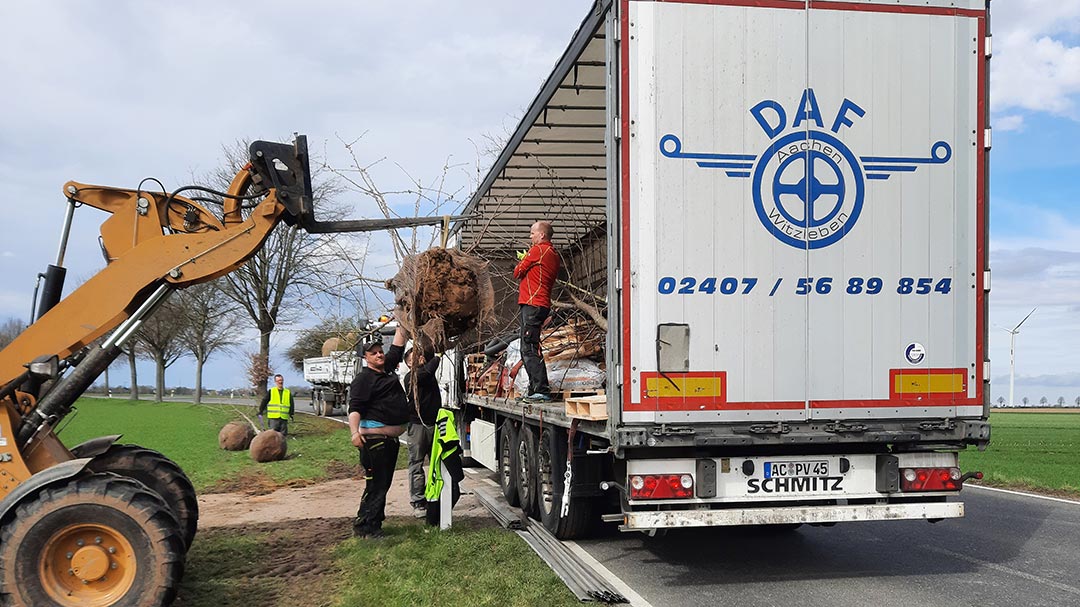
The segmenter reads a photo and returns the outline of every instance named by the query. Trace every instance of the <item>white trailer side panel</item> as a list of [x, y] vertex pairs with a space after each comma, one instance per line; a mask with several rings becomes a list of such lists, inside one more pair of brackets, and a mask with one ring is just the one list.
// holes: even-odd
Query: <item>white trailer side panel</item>
[[[629, 330], [624, 333], [624, 421], [794, 420], [824, 418], [982, 415], [983, 306], [982, 111], [984, 16], [976, 2], [927, 2], [911, 6], [871, 2], [769, 2], [750, 7], [737, 0], [708, 2], [625, 2], [622, 161], [629, 177], [624, 197], [624, 304]], [[688, 325], [688, 347], [682, 347], [681, 328], [660, 325]]]

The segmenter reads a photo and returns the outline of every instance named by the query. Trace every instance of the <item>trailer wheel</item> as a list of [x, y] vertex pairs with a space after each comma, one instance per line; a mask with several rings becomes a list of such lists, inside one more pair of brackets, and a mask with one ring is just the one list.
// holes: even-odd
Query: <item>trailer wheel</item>
[[510, 506], [515, 507], [519, 505], [519, 501], [517, 489], [518, 481], [518, 466], [516, 458], [517, 432], [512, 422], [506, 419], [501, 426], [499, 433], [498, 474], [500, 486], [504, 497]]
[[546, 528], [559, 539], [572, 539], [581, 537], [586, 534], [592, 522], [593, 499], [580, 497], [571, 499], [566, 517], [561, 516], [563, 500], [566, 483], [565, 475], [567, 463], [567, 434], [562, 429], [548, 428], [542, 432], [537, 453], [538, 469], [538, 502], [540, 519]]
[[177, 464], [159, 452], [134, 445], [114, 444], [105, 452], [95, 457], [88, 465], [88, 469], [94, 472], [109, 472], [137, 480], [162, 497], [169, 506], [178, 520], [185, 549], [190, 547], [197, 531], [198, 517], [198, 504], [195, 489], [186, 475]]
[[112, 474], [91, 474], [44, 490], [17, 507], [16, 516], [5, 524], [0, 535], [0, 603], [17, 607], [61, 606], [126, 607], [153, 607], [169, 605], [174, 599], [183, 572], [184, 546], [175, 517], [163, 499], [135, 480]]
[[539, 512], [539, 506], [537, 496], [537, 455], [538, 441], [536, 435], [536, 430], [527, 424], [523, 424], [518, 432], [518, 438], [516, 450], [518, 477], [518, 494], [520, 506], [529, 517], [538, 518]]

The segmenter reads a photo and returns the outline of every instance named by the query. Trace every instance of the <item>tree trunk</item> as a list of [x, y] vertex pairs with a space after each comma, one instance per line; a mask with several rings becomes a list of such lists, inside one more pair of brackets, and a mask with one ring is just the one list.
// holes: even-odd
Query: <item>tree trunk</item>
[[155, 402], [163, 402], [165, 382], [165, 366], [164, 357], [160, 354], [155, 354], [156, 378], [156, 389]]
[[130, 345], [127, 351], [130, 371], [130, 399], [135, 400], [139, 400], [139, 393], [137, 375], [136, 360], [134, 347]]
[[[259, 353], [268, 364], [267, 368], [269, 369], [270, 336], [273, 328], [273, 323], [265, 319], [260, 323], [260, 340]], [[260, 402], [264, 398], [268, 391], [268, 387], [264, 377], [264, 380], [255, 385], [257, 402]]]
[[194, 404], [201, 404], [202, 394], [202, 377], [204, 361], [203, 359], [196, 357], [195, 383], [194, 392]]

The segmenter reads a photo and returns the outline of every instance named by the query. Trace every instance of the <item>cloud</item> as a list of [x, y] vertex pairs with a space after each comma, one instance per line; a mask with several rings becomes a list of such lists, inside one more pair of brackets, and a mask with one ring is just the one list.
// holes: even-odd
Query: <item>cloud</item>
[[[1079, 120], [1078, 101], [1080, 94], [1080, 45], [1076, 45], [1076, 34], [1080, 32], [1080, 0], [1023, 0], [1004, 3], [995, 3], [992, 8], [995, 47], [991, 67], [991, 104], [995, 113], [1016, 110], [1043, 112]], [[1018, 128], [1021, 123], [1007, 120], [1003, 128]]]
[[1041, 279], [1080, 279], [1080, 252], [1056, 250], [1032, 247], [1015, 250], [1000, 250], [991, 252], [991, 264], [995, 278], [1008, 280]]
[[1017, 114], [998, 117], [994, 120], [992, 125], [994, 129], [1007, 132], [1010, 131], [1022, 131], [1024, 126], [1024, 116]]

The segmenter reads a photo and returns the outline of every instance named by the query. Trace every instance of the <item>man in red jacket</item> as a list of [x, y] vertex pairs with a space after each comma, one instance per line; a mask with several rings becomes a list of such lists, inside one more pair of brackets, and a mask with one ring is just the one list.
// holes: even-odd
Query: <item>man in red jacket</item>
[[518, 300], [521, 316], [521, 355], [529, 380], [529, 391], [525, 399], [534, 402], [545, 402], [551, 400], [546, 367], [540, 351], [540, 329], [549, 314], [551, 305], [551, 291], [560, 267], [560, 258], [551, 243], [553, 231], [550, 221], [538, 221], [530, 228], [530, 239], [533, 246], [526, 252], [518, 253], [519, 262], [514, 270], [514, 277], [521, 281]]

